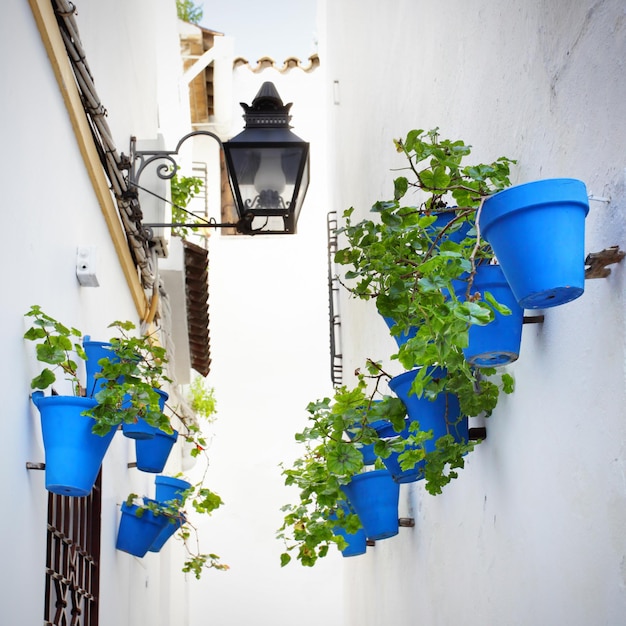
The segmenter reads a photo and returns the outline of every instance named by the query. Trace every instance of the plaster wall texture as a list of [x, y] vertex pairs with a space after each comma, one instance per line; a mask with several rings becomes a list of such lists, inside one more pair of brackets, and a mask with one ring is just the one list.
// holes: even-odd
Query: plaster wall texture
[[[159, 554], [137, 559], [114, 549], [121, 503], [130, 492], [152, 496], [154, 477], [126, 467], [134, 458], [132, 443], [117, 434], [103, 464], [100, 624], [122, 626], [149, 623], [165, 626], [207, 623], [207, 619], [236, 626], [254, 619], [261, 623], [292, 624], [296, 614], [301, 624], [333, 623], [342, 610], [341, 556], [337, 553], [318, 569], [280, 568], [281, 544], [273, 537], [282, 520], [280, 508], [289, 498], [277, 463], [295, 456], [293, 433], [303, 427], [307, 401], [330, 393], [327, 297], [325, 147], [322, 75], [313, 73], [304, 80], [297, 69], [286, 80], [279, 74], [233, 77], [238, 100], [251, 102], [263, 80], [274, 80], [285, 102], [293, 101], [294, 129], [304, 139], [317, 142], [312, 155], [312, 182], [300, 222], [301, 233], [294, 237], [223, 238], [214, 233], [211, 244], [211, 326], [213, 369], [209, 383], [216, 388], [219, 415], [211, 449], [210, 485], [227, 503], [210, 520], [200, 523], [202, 549], [216, 552], [233, 568], [228, 573], [206, 572], [200, 582], [180, 574], [184, 556], [180, 544], [172, 542]], [[119, 318], [140, 322], [77, 145], [67, 111], [28, 3], [11, 7], [0, 24], [0, 75], [10, 91], [0, 101], [0, 132], [6, 149], [0, 157], [5, 233], [2, 250], [4, 289], [0, 336], [5, 353], [0, 370], [6, 383], [5, 412], [13, 418], [10, 436], [0, 442], [0, 470], [5, 479], [0, 496], [12, 512], [1, 521], [0, 547], [4, 566], [0, 579], [3, 624], [36, 624], [43, 618], [47, 493], [44, 487], [44, 473], [24, 470], [26, 461], [44, 461], [38, 413], [29, 400], [29, 382], [38, 366], [22, 337], [26, 327], [23, 315], [35, 302], [50, 314], [101, 341], [112, 336], [107, 324]], [[174, 3], [167, 1], [80, 3], [77, 19], [84, 48], [118, 151], [127, 153], [130, 136], [152, 140], [162, 133], [167, 149], [190, 130], [186, 87], [182, 84]], [[96, 246], [99, 288], [80, 288], [75, 276], [76, 248], [80, 245]], [[303, 610], [313, 589], [329, 583], [328, 601]], [[235, 104], [232, 135], [242, 130], [241, 110]], [[174, 474], [182, 468], [179, 456], [171, 459], [164, 473]], [[14, 41], [21, 41], [16, 55]]]
[[[0, 600], [3, 624], [41, 624], [44, 612], [47, 499], [43, 471], [26, 471], [25, 462], [44, 462], [39, 415], [29, 398], [29, 384], [37, 369], [33, 349], [21, 339], [27, 327], [23, 314], [34, 304], [66, 324], [77, 327], [96, 340], [106, 340], [114, 333], [106, 326], [116, 319], [140, 321], [79, 150], [67, 111], [28, 3], [11, 3], [0, 22], [0, 75], [6, 91], [0, 101], [0, 132], [4, 147], [0, 160], [0, 181], [3, 191], [2, 213], [4, 232], [1, 254], [4, 293], [0, 310], [0, 342], [4, 351], [0, 372], [5, 385], [4, 410], [7, 417], [7, 434], [0, 443], [0, 474], [4, 477], [0, 491], [4, 513], [0, 527], [0, 547], [3, 565], [0, 577]], [[159, 89], [154, 58], [168, 39], [163, 25], [174, 4], [167, 2], [116, 3], [81, 3], [78, 20], [88, 57], [120, 151], [126, 151], [131, 131], [152, 136], [169, 123], [164, 108], [147, 112], [143, 102], [154, 102]], [[130, 492], [152, 495], [154, 477], [126, 467], [135, 457], [131, 442], [117, 434], [105, 459], [103, 476], [100, 623], [127, 626], [148, 621], [155, 624], [187, 624], [187, 606], [183, 595], [174, 610], [168, 596], [180, 584], [182, 560], [176, 551], [161, 557], [149, 554], [143, 561], [114, 550], [121, 503]], [[85, 245], [96, 246], [98, 288], [79, 287], [76, 277], [76, 247]], [[181, 462], [175, 457], [167, 470], [176, 472]], [[177, 45], [175, 13], [170, 34]], [[139, 48], [128, 50], [128, 44], [142, 40]], [[135, 9], [150, 22], [139, 20]], [[124, 28], [114, 30], [112, 20]], [[133, 77], [128, 76], [129, 65], [133, 67]]]
[[[587, 281], [585, 294], [574, 302], [546, 311], [544, 324], [524, 326], [520, 360], [507, 368], [516, 379], [516, 393], [503, 399], [487, 422], [488, 438], [470, 455], [460, 477], [434, 498], [418, 483], [401, 487], [401, 510], [415, 518], [415, 529], [401, 528], [399, 536], [379, 543], [365, 555], [345, 562], [346, 625], [413, 624], [572, 624], [622, 624], [626, 605], [626, 509], [624, 397], [625, 385], [624, 266], [616, 265], [607, 279]], [[358, 216], [366, 216], [374, 201], [392, 198], [394, 169], [403, 165], [391, 142], [414, 128], [431, 129], [439, 125], [441, 136], [473, 145], [472, 161], [485, 162], [503, 155], [519, 160], [511, 178], [514, 184], [558, 176], [580, 178], [594, 195], [610, 197], [610, 204], [593, 202], [586, 222], [586, 253], [616, 245], [624, 249], [625, 159], [625, 109], [626, 7], [618, 0], [571, 2], [509, 1], [450, 2], [401, 1], [393, 3], [341, 0], [319, 3], [325, 21], [319, 56], [327, 71], [326, 100], [331, 107], [329, 172], [333, 206], [339, 213], [353, 205]], [[373, 305], [350, 299], [344, 292], [341, 304], [345, 379], [369, 357], [382, 360], [393, 374], [400, 365], [387, 359], [395, 347]]]

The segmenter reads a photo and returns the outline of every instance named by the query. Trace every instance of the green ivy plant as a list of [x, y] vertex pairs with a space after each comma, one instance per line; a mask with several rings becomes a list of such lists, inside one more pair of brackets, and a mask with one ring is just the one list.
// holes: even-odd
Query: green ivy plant
[[[179, 176], [178, 174], [174, 174], [170, 180], [170, 187], [172, 203], [172, 219], [174, 223], [194, 223], [201, 223], [196, 217], [186, 209], [192, 199], [200, 193], [204, 183], [202, 179], [198, 177]], [[173, 227], [171, 233], [185, 239], [189, 236], [191, 232], [197, 232], [198, 229], [194, 227]]]
[[135, 514], [140, 518], [146, 511], [150, 511], [156, 516], [163, 515], [169, 518], [169, 523], [179, 523], [180, 526], [176, 534], [183, 542], [187, 556], [182, 568], [183, 573], [193, 573], [196, 579], [200, 579], [204, 570], [212, 568], [223, 571], [228, 570], [229, 566], [221, 562], [221, 558], [217, 554], [201, 552], [200, 547], [198, 528], [190, 522], [188, 513], [183, 508], [185, 504], [190, 502], [197, 513], [209, 515], [223, 504], [221, 497], [203, 486], [203, 481], [182, 492], [182, 499], [163, 503], [149, 499], [141, 499], [134, 493], [130, 493], [126, 501], [127, 506], [138, 505]]
[[[472, 151], [463, 141], [441, 140], [437, 129], [431, 131], [412, 130], [404, 140], [395, 140], [396, 149], [407, 158], [406, 174], [395, 178], [393, 200], [375, 203], [372, 210], [376, 217], [352, 223], [353, 208], [344, 213], [345, 225], [337, 231], [345, 237], [347, 245], [338, 250], [335, 257], [337, 263], [348, 266], [344, 284], [356, 297], [375, 301], [378, 311], [395, 322], [392, 333], [397, 334], [414, 329], [416, 333], [390, 357], [399, 361], [406, 370], [420, 368], [412, 389], [417, 396], [434, 396], [445, 391], [457, 395], [464, 415], [491, 414], [497, 403], [500, 391], [512, 392], [512, 380], [509, 374], [498, 376], [495, 368], [474, 369], [465, 360], [462, 349], [468, 346], [469, 326], [489, 324], [497, 311], [505, 315], [511, 312], [489, 293], [470, 293], [477, 266], [494, 258], [488, 243], [481, 239], [477, 219], [485, 198], [510, 185], [509, 177], [512, 160], [502, 156], [490, 164], [465, 165], [464, 160]], [[441, 381], [434, 381], [428, 374], [431, 366], [445, 367], [448, 375]], [[466, 288], [458, 291], [459, 280]]]
[[[204, 379], [196, 376], [189, 386], [186, 396], [189, 406], [196, 418], [200, 418], [208, 423], [214, 422], [217, 406], [214, 388], [206, 386]], [[178, 417], [184, 428], [179, 433], [191, 447], [189, 453], [191, 457], [197, 457], [202, 454], [206, 454], [207, 442], [200, 423], [179, 407], [170, 407], [172, 413]]]
[[[500, 373], [494, 368], [475, 369], [467, 363], [462, 350], [468, 346], [469, 327], [491, 323], [497, 313], [511, 313], [489, 293], [471, 293], [477, 265], [493, 260], [493, 252], [480, 235], [478, 224], [483, 201], [492, 194], [509, 186], [511, 160], [503, 156], [488, 164], [467, 165], [465, 161], [472, 149], [462, 141], [441, 139], [437, 128], [428, 132], [418, 129], [395, 141], [396, 149], [406, 157], [407, 165], [394, 181], [392, 200], [376, 202], [372, 208], [373, 218], [352, 223], [354, 208], [344, 212], [345, 225], [337, 230], [342, 242], [335, 256], [336, 263], [348, 267], [342, 283], [355, 297], [374, 301], [380, 314], [393, 320], [392, 335], [408, 334], [410, 338], [390, 358], [399, 362], [405, 370], [417, 370], [411, 393], [432, 400], [442, 393], [458, 396], [462, 416], [490, 415], [498, 402], [500, 392], [513, 392], [513, 378], [507, 373]], [[403, 471], [422, 463], [426, 489], [432, 494], [440, 494], [444, 486], [456, 478], [475, 442], [457, 442], [448, 434], [433, 442], [433, 432], [421, 430], [419, 422], [412, 422], [407, 437], [398, 434], [406, 428], [404, 404], [397, 398], [374, 402], [381, 381], [391, 378], [375, 360], [368, 359], [364, 374], [358, 372], [356, 388], [340, 387], [332, 398], [308, 405], [310, 426], [295, 436], [305, 449], [289, 469], [283, 469], [286, 484], [299, 488], [299, 503], [282, 507], [286, 515], [278, 536], [287, 542], [282, 564], [291, 561], [290, 551], [297, 550], [297, 558], [307, 566], [326, 554], [331, 541], [341, 546], [341, 541], [333, 536], [330, 517], [342, 498], [341, 486], [363, 468], [357, 446], [374, 443], [374, 451], [382, 460], [395, 451]], [[370, 423], [381, 418], [392, 423], [396, 436], [380, 438]], [[435, 378], [431, 375], [434, 367], [444, 368], [447, 375]], [[365, 392], [373, 383], [374, 392]]]
[[24, 316], [32, 319], [32, 326], [24, 333], [24, 338], [35, 343], [37, 360], [47, 365], [31, 380], [31, 389], [38, 390], [44, 390], [52, 386], [57, 380], [55, 370], [61, 370], [66, 380], [71, 382], [75, 396], [85, 396], [85, 390], [79, 378], [78, 363], [76, 359], [86, 361], [86, 355], [80, 341], [82, 334], [80, 330], [65, 325], [43, 312], [39, 305], [32, 305], [30, 309]]
[[[103, 382], [101, 390], [95, 395], [96, 406], [82, 413], [96, 420], [92, 429], [95, 434], [104, 435], [124, 422], [131, 423], [142, 417], [150, 424], [167, 432], [172, 433], [170, 420], [159, 407], [159, 395], [155, 390], [171, 380], [164, 373], [167, 361], [166, 352], [150, 335], [135, 336], [132, 332], [135, 327], [133, 323], [116, 321], [109, 326], [119, 330], [120, 336], [110, 339], [111, 351], [115, 358], [102, 359], [99, 363], [103, 369], [95, 375]], [[35, 342], [37, 359], [46, 365], [31, 381], [31, 388], [41, 390], [52, 389], [52, 393], [56, 393], [53, 385], [57, 380], [55, 371], [59, 369], [72, 384], [74, 395], [85, 396], [85, 389], [80, 380], [78, 362], [87, 358], [79, 339], [83, 336], [80, 330], [63, 324], [44, 312], [39, 305], [33, 305], [25, 316], [33, 319], [32, 325], [24, 335], [25, 339]]]
[[298, 503], [283, 505], [284, 520], [276, 535], [285, 543], [285, 550], [280, 557], [283, 566], [290, 562], [293, 551], [303, 566], [313, 566], [319, 558], [326, 556], [332, 543], [340, 549], [347, 547], [344, 539], [332, 532], [338, 525], [353, 533], [361, 527], [358, 516], [346, 511], [344, 494], [341, 488], [365, 467], [360, 447], [376, 443], [375, 451], [381, 455], [387, 455], [394, 448], [391, 442], [380, 440], [371, 423], [383, 419], [389, 420], [398, 431], [403, 430], [406, 411], [400, 399], [383, 395], [375, 401], [367, 395], [365, 378], [361, 375], [356, 389], [341, 387], [336, 390], [333, 399], [327, 398], [310, 403], [307, 408], [309, 425], [294, 437], [304, 450], [291, 467], [282, 466], [285, 485], [297, 488]]
[[136, 335], [134, 322], [126, 321], [116, 321], [108, 326], [117, 330], [120, 335], [110, 339], [112, 358], [99, 360], [101, 370], [95, 374], [95, 378], [102, 381], [102, 387], [95, 395], [97, 405], [85, 413], [97, 420], [93, 430], [95, 434], [105, 434], [112, 427], [116, 427], [122, 423], [133, 423], [140, 419], [145, 419], [147, 423], [171, 434], [173, 431], [169, 419], [160, 408], [158, 389], [171, 381], [166, 374], [167, 354], [165, 348], [158, 344], [153, 334]]
[[176, 0], [177, 14], [178, 18], [190, 23], [197, 24], [200, 22], [203, 16], [203, 10], [202, 5], [198, 6], [191, 0]]

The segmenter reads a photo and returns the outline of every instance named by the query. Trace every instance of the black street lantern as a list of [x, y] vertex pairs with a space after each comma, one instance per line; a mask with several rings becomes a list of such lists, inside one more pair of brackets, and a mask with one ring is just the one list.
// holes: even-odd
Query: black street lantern
[[127, 195], [137, 198], [140, 190], [157, 197], [161, 196], [139, 185], [139, 179], [148, 166], [156, 164], [156, 176], [165, 180], [173, 178], [179, 167], [175, 158], [184, 143], [191, 138], [201, 136], [209, 137], [218, 142], [224, 151], [227, 169], [238, 215], [237, 223], [218, 223], [213, 220], [188, 224], [169, 223], [165, 224], [142, 223], [147, 237], [152, 238], [152, 227], [234, 228], [247, 235], [295, 234], [297, 221], [309, 183], [309, 145], [290, 131], [290, 104], [284, 105], [272, 82], [264, 82], [251, 106], [244, 104], [246, 126], [242, 132], [229, 141], [223, 142], [211, 131], [197, 130], [182, 137], [174, 150], [137, 150], [135, 137], [131, 137], [130, 159], [122, 161], [129, 170], [128, 182], [131, 188]]
[[240, 103], [244, 110], [245, 128], [241, 133], [223, 144], [232, 189], [240, 219], [237, 229], [246, 234], [295, 234], [297, 222], [309, 183], [309, 145], [291, 132], [289, 110], [293, 104], [284, 105], [273, 83], [265, 81], [250, 106]]

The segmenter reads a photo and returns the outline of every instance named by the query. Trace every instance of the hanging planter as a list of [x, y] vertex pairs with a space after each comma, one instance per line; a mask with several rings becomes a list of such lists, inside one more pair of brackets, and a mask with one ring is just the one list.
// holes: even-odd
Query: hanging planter
[[[363, 461], [364, 465], [369, 466], [374, 465], [378, 457], [377, 456], [374, 451], [374, 443], [370, 444], [363, 444], [358, 448], [361, 453], [363, 457]], [[386, 420], [376, 420], [370, 424], [370, 427], [376, 430], [383, 425], [389, 424]], [[346, 431], [350, 438], [355, 438], [355, 433], [351, 431]]]
[[94, 397], [100, 390], [105, 381], [101, 379], [96, 378], [96, 374], [102, 371], [102, 367], [99, 363], [100, 360], [105, 358], [113, 362], [119, 361], [119, 359], [112, 350], [112, 344], [108, 342], [92, 341], [88, 334], [83, 340], [83, 348], [87, 358], [85, 363], [86, 375], [86, 393], [87, 397]]
[[[122, 425], [122, 429], [124, 436], [133, 439], [152, 439], [159, 430], [158, 428], [150, 424], [143, 418], [138, 418], [133, 422], [124, 422]], [[154, 388], [154, 391], [158, 394], [159, 398], [158, 402], [161, 413], [164, 411], [166, 401], [170, 397], [167, 393], [158, 388]]]
[[190, 488], [191, 484], [187, 481], [177, 478], [160, 475], [155, 478], [155, 500], [162, 504], [172, 503], [173, 504], [182, 504], [184, 492]]
[[[367, 544], [367, 539], [365, 531], [363, 528], [359, 528], [356, 532], [351, 533], [341, 526], [337, 525], [332, 528], [333, 534], [342, 537], [348, 545], [341, 551], [343, 557], [350, 557], [362, 555], [366, 552]], [[346, 512], [350, 512], [348, 504], [345, 502], [341, 502], [341, 508]], [[332, 520], [337, 520], [338, 518], [337, 513], [332, 513], [328, 518]]]
[[159, 473], [163, 471], [170, 453], [178, 436], [178, 431], [175, 430], [170, 434], [158, 429], [155, 429], [154, 437], [147, 439], [136, 439], [135, 444], [137, 468], [144, 472], [155, 473]]
[[398, 533], [398, 518], [399, 484], [394, 481], [387, 470], [374, 470], [355, 475], [350, 482], [342, 487], [351, 506], [358, 516], [363, 526], [367, 538], [373, 540], [380, 540], [394, 536]]
[[[519, 305], [505, 277], [501, 267], [497, 265], [481, 265], [477, 266], [470, 294], [481, 293], [490, 292], [497, 302], [508, 307], [512, 313], [508, 316], [496, 311], [493, 321], [484, 325], [472, 324], [469, 330], [469, 346], [463, 349], [466, 360], [471, 364], [478, 367], [495, 367], [514, 362], [519, 355], [523, 322], [523, 310]], [[453, 281], [456, 294], [459, 299], [465, 299], [466, 295], [467, 283], [463, 281]]]
[[[460, 221], [458, 225], [445, 231], [442, 231], [457, 215], [454, 209], [457, 207], [451, 207], [450, 210], [437, 214], [436, 220], [425, 229], [431, 239], [436, 239], [439, 233], [438, 246], [444, 241], [450, 241], [459, 245], [468, 235], [473, 226], [472, 222], [466, 221]], [[413, 326], [398, 334], [392, 333], [391, 334], [399, 348], [409, 340], [415, 337], [418, 328]], [[393, 317], [384, 315], [380, 313], [390, 331], [392, 331], [397, 322]]]
[[492, 247], [506, 277], [520, 306], [525, 309], [533, 309], [553, 307], [566, 303], [582, 295], [584, 291], [584, 251], [585, 219], [589, 209], [587, 190], [584, 183], [578, 180], [562, 178], [541, 180], [508, 188], [484, 200], [479, 222], [482, 234]]
[[91, 432], [96, 420], [81, 414], [95, 406], [96, 401], [90, 398], [70, 396], [44, 396], [42, 392], [33, 392], [32, 399], [40, 413], [45, 454], [45, 484], [48, 491], [60, 495], [80, 497], [89, 495], [99, 472], [104, 457], [115, 433], [113, 428], [104, 437]]
[[[406, 427], [399, 435], [405, 439], [409, 434], [411, 422], [418, 422], [421, 431], [433, 431], [433, 437], [423, 443], [425, 453], [433, 452], [437, 439], [446, 435], [452, 435], [455, 442], [462, 443], [468, 441], [468, 426], [467, 417], [461, 416], [458, 400], [453, 394], [445, 393], [439, 394], [433, 401], [423, 397], [419, 398], [414, 394], [409, 392], [414, 380], [421, 367], [393, 377], [389, 382], [389, 387], [406, 406], [408, 416], [406, 422]], [[385, 458], [383, 462], [396, 482], [400, 483], [413, 482], [424, 478], [424, 460], [420, 461], [411, 470], [402, 470], [398, 458], [400, 453], [392, 453], [389, 457]], [[382, 439], [398, 435], [389, 424], [384, 424], [377, 431]], [[444, 369], [434, 367], [430, 375], [434, 378], [439, 378], [447, 375]]]
[[121, 508], [121, 515], [116, 544], [117, 549], [138, 557], [144, 557], [160, 534], [170, 524], [170, 518], [165, 515], [157, 515], [150, 510], [142, 508], [140, 515], [136, 515], [140, 507], [134, 504], [128, 504], [124, 502]]
[[[410, 327], [407, 332], [403, 331], [398, 334], [391, 333], [398, 347], [400, 347], [415, 336], [417, 332], [417, 327]], [[387, 326], [390, 331], [396, 326], [396, 321], [391, 317], [382, 315], [383, 318]]]
[[[362, 455], [363, 459], [363, 464], [367, 466], [372, 465], [376, 462], [377, 456], [374, 452], [374, 444], [365, 444], [357, 440], [358, 449]], [[361, 423], [354, 425], [355, 427], [347, 428], [345, 432], [351, 440], [355, 441], [355, 438], [360, 438], [361, 434]], [[370, 425], [373, 429], [380, 420], [377, 420]], [[380, 401], [376, 400], [372, 400], [372, 406], [374, 406]]]
[[149, 552], [159, 552], [170, 538], [186, 521], [185, 517], [181, 512], [177, 517], [169, 519], [167, 524], [163, 527], [148, 549]]

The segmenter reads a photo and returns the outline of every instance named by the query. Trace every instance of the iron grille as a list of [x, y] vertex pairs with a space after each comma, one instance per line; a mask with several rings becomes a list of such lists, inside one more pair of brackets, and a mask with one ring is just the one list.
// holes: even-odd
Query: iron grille
[[343, 369], [342, 365], [341, 342], [341, 324], [339, 312], [339, 281], [335, 271], [334, 257], [337, 250], [337, 239], [336, 230], [338, 224], [335, 211], [331, 211], [327, 215], [328, 260], [329, 317], [330, 325], [330, 334], [331, 380], [334, 385], [340, 385], [342, 381]]
[[98, 626], [99, 562], [100, 557], [101, 479], [100, 474], [90, 495], [85, 497], [68, 497], [50, 493], [48, 500], [47, 549], [46, 562], [45, 605], [44, 626]]

